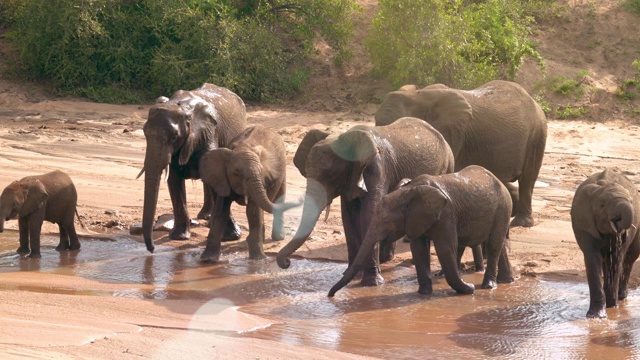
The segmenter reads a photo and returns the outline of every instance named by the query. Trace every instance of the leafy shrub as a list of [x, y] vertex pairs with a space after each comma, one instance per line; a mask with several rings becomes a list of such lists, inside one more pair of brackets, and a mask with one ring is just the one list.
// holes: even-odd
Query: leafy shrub
[[640, 15], [640, 0], [626, 0], [624, 3], [624, 7], [629, 11], [636, 14]]
[[588, 109], [583, 106], [574, 107], [570, 104], [565, 105], [567, 106], [556, 108], [556, 114], [557, 118], [562, 119], [573, 119], [582, 117], [588, 113]]
[[403, 1], [379, 0], [379, 12], [373, 20], [373, 30], [367, 42], [376, 73], [389, 77], [396, 86], [411, 83], [422, 85], [439, 82], [456, 87], [473, 87], [495, 78], [513, 79], [526, 56], [531, 56], [544, 68], [543, 60], [528, 39], [533, 18], [523, 15], [517, 1], [499, 0], [489, 0], [481, 2], [470, 2], [462, 0], [409, 0]]
[[306, 82], [305, 60], [312, 56], [313, 43], [319, 34], [336, 50], [338, 61], [349, 58], [348, 41], [352, 31], [349, 19], [356, 6], [352, 0], [257, 0], [251, 1], [229, 0], [88, 0], [80, 2], [73, 0], [10, 0], [21, 5], [11, 8], [13, 21], [9, 37], [20, 49], [17, 65], [26, 78], [50, 80], [61, 91], [85, 96], [98, 101], [123, 102], [137, 102], [144, 98], [170, 94], [179, 89], [190, 89], [209, 81], [229, 88], [244, 98], [265, 101], [277, 99], [298, 90]]
[[580, 99], [586, 92], [581, 82], [574, 79], [569, 78], [562, 76], [556, 76], [551, 79], [551, 87], [552, 91], [565, 95], [573, 95], [576, 99]]

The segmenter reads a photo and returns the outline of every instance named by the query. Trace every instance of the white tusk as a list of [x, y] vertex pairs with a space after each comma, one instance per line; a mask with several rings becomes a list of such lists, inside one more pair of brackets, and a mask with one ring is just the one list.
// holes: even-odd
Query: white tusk
[[245, 195], [244, 200], [245, 206], [248, 205], [248, 196]]
[[144, 165], [143, 167], [139, 173], [136, 178], [136, 181], [145, 171]]
[[169, 165], [167, 165], [163, 171], [164, 173], [164, 180], [166, 181], [168, 180], [169, 170]]
[[615, 233], [616, 233], [617, 235], [618, 231], [614, 222], [612, 221], [610, 221], [610, 225], [612, 229], [614, 232]]

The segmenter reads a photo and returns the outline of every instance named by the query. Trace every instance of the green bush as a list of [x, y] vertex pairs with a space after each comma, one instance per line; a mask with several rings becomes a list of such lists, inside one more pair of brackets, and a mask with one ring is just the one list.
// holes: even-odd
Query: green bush
[[522, 13], [518, 1], [500, 0], [489, 0], [481, 2], [472, 2], [461, 0], [409, 0], [403, 1], [379, 0], [379, 12], [373, 20], [373, 30], [367, 42], [376, 73], [387, 77], [397, 86], [409, 83], [424, 85], [439, 82], [455, 87], [467, 88], [474, 87], [494, 78], [513, 79], [527, 55], [533, 57], [544, 70], [543, 60], [528, 39], [533, 19]]
[[640, 15], [640, 0], [626, 0], [624, 4], [625, 8], [629, 11], [634, 13]]
[[11, 0], [16, 6], [0, 8], [11, 13], [9, 38], [19, 49], [18, 72], [27, 78], [51, 81], [61, 92], [83, 95], [98, 101], [121, 102], [137, 102], [160, 95], [169, 95], [178, 89], [192, 89], [207, 81], [230, 88], [245, 99], [267, 101], [278, 99], [299, 90], [307, 79], [306, 61], [312, 54], [313, 42], [321, 35], [336, 51], [336, 61], [349, 58], [348, 42], [352, 32], [350, 18], [356, 7], [352, 0], [252, 0], [87, 0], [80, 2], [73, 0]]

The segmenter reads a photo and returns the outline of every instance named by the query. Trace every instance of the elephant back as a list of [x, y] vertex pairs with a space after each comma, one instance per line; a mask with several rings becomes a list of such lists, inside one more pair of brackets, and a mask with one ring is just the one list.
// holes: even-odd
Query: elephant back
[[216, 129], [217, 140], [220, 147], [226, 147], [231, 143], [232, 139], [242, 132], [246, 125], [246, 108], [242, 99], [236, 94], [229, 89], [212, 84], [206, 83], [194, 91], [198, 96], [213, 104], [219, 115], [218, 123]]

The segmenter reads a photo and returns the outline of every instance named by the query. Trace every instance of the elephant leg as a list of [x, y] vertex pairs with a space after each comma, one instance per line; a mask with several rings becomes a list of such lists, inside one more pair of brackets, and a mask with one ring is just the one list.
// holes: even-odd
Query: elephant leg
[[60, 239], [59, 243], [55, 249], [55, 250], [60, 251], [68, 250], [70, 247], [69, 240], [69, 236], [63, 225], [59, 223], [58, 225], [59, 229], [59, 235]]
[[30, 247], [31, 251], [28, 257], [33, 258], [41, 258], [41, 253], [40, 249], [41, 241], [40, 243], [41, 227], [44, 220], [45, 206], [31, 213], [28, 217], [28, 222]]
[[513, 206], [512, 209], [511, 217], [514, 217], [517, 205], [515, 205], [519, 203], [519, 187], [517, 187], [511, 182], [503, 182], [503, 183], [508, 190], [511, 197]]
[[456, 256], [457, 252], [457, 234], [455, 229], [448, 229], [450, 230], [444, 233], [447, 235], [435, 236], [430, 236], [430, 238], [435, 239], [433, 242], [439, 260], [447, 282], [455, 291], [461, 294], [473, 294], [475, 289], [474, 285], [464, 282], [459, 275]]
[[499, 284], [504, 283], [511, 283], [515, 281], [512, 272], [512, 268], [508, 256], [506, 243], [502, 249], [499, 260], [498, 265], [498, 270], [497, 281]]
[[204, 194], [203, 205], [201, 209], [197, 215], [196, 219], [210, 220], [211, 216], [214, 206], [214, 197], [210, 189], [207, 185], [203, 184], [203, 190]]
[[247, 237], [247, 241], [249, 249], [249, 259], [262, 259], [266, 258], [263, 249], [263, 244], [265, 236], [264, 215], [263, 211], [254, 201], [250, 200], [246, 207], [246, 214], [249, 226], [249, 233]]
[[587, 314], [587, 318], [606, 318], [607, 316], [605, 309], [605, 296], [602, 284], [603, 264], [603, 260], [599, 250], [595, 248], [595, 244], [600, 241], [584, 233], [580, 234], [576, 234], [576, 238], [583, 252], [586, 272], [590, 295], [590, 305]]
[[215, 203], [212, 219], [213, 223], [210, 224], [205, 249], [201, 255], [200, 260], [203, 262], [215, 262], [219, 260], [221, 247], [221, 243], [223, 231], [226, 226], [226, 220], [228, 217], [230, 212], [231, 200], [227, 197], [217, 197]]
[[640, 239], [628, 239], [632, 242], [626, 253], [624, 260], [623, 266], [623, 270], [619, 284], [618, 299], [623, 300], [627, 298], [628, 292], [627, 288], [629, 280], [633, 265], [640, 255]]
[[395, 242], [395, 240], [386, 239], [379, 243], [379, 262], [381, 263], [385, 263], [393, 259], [395, 255], [396, 240]]
[[79, 240], [75, 227], [73, 220], [73, 215], [70, 220], [67, 221], [64, 225], [64, 226], [69, 237], [69, 250], [79, 250], [81, 246]]
[[29, 245], [29, 226], [27, 217], [21, 217], [18, 219], [19, 225], [19, 248], [17, 249], [17, 253], [22, 254], [27, 254], [30, 252]]
[[[272, 231], [271, 236], [272, 240], [277, 241], [284, 240], [285, 236], [284, 227], [284, 212], [280, 211], [274, 211], [273, 216]], [[286, 185], [287, 184], [283, 183], [275, 198], [275, 204], [281, 204], [285, 202]]]
[[533, 173], [529, 171], [525, 171], [518, 181], [519, 182], [518, 193], [519, 196], [518, 201], [513, 201], [513, 214], [514, 218], [511, 223], [511, 226], [533, 227], [534, 223], [532, 212], [532, 196], [535, 183], [538, 175], [538, 170]]
[[190, 220], [189, 217], [186, 202], [186, 198], [185, 179], [179, 175], [177, 171], [170, 167], [168, 181], [168, 186], [173, 209], [174, 221], [174, 225], [169, 234], [170, 239], [177, 240], [185, 240], [190, 238], [189, 225]]
[[418, 293], [426, 295], [431, 294], [433, 290], [432, 287], [432, 282], [430, 274], [430, 241], [425, 237], [421, 237], [413, 241], [410, 241], [410, 247], [416, 270], [419, 288]]
[[481, 272], [485, 271], [485, 267], [484, 266], [482, 245], [480, 245], [472, 247], [472, 251], [474, 260], [474, 268], [475, 272]]

